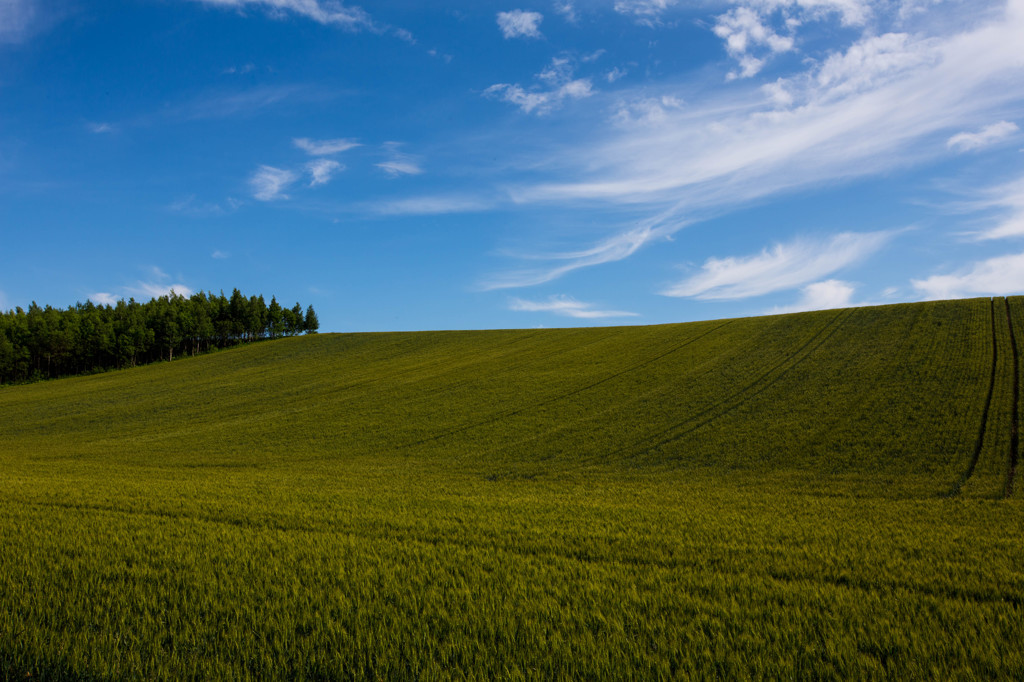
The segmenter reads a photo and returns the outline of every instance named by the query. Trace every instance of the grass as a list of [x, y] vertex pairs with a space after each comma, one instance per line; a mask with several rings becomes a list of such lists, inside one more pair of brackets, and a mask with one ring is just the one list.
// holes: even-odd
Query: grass
[[1015, 415], [1011, 318], [1018, 342], [1024, 335], [1024, 298], [893, 306], [653, 327], [336, 335], [295, 338], [127, 371], [0, 389], [0, 675], [12, 679], [339, 679], [1024, 678], [1024, 555], [1020, 485], [1007, 497]]

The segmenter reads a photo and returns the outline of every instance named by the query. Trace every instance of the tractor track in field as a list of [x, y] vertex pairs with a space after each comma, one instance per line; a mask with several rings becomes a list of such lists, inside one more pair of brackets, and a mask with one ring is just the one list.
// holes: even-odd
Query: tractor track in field
[[414, 447], [442, 439], [476, 428], [500, 421], [517, 415], [573, 396], [594, 388], [602, 384], [650, 365], [694, 343], [734, 322], [734, 320], [728, 320], [679, 344], [660, 354], [583, 386], [572, 390], [520, 408], [492, 415], [485, 419], [438, 434], [396, 447], [401, 449]]
[[[636, 454], [647, 452], [677, 440], [727, 414], [740, 405], [771, 387], [793, 368], [801, 363], [815, 351], [842, 326], [840, 322], [841, 318], [850, 314], [848, 309], [842, 310], [794, 351], [769, 368], [755, 379], [716, 403], [687, 418], [683, 421], [649, 435], [625, 448], [621, 448], [616, 454], [632, 451]], [[649, 443], [653, 440], [657, 441], [644, 448], [645, 443]]]
[[1012, 398], [1011, 421], [1010, 450], [1009, 464], [1005, 490], [1005, 497], [1011, 497], [1013, 493], [1015, 475], [1019, 457], [1019, 361], [1018, 348], [1013, 325], [1009, 298], [1004, 298], [1011, 347], [1012, 363]]
[[437, 548], [458, 548], [468, 552], [486, 552], [492, 555], [506, 554], [524, 561], [537, 560], [549, 565], [557, 561], [576, 562], [583, 565], [618, 567], [625, 570], [645, 571], [660, 570], [706, 574], [710, 571], [749, 582], [759, 580], [765, 583], [823, 585], [864, 593], [904, 591], [932, 598], [1024, 608], [1024, 596], [1009, 589], [1005, 590], [921, 584], [892, 578], [880, 577], [873, 580], [864, 574], [831, 575], [827, 573], [816, 574], [807, 570], [764, 567], [759, 571], [725, 563], [720, 558], [708, 563], [689, 553], [670, 552], [668, 556], [654, 556], [637, 551], [618, 556], [580, 546], [555, 546], [530, 543], [535, 538], [523, 537], [518, 543], [503, 533], [493, 532], [474, 537], [454, 535], [441, 529], [427, 530], [396, 523], [369, 528], [355, 524], [321, 525], [270, 519], [226, 518], [214, 514], [154, 509], [133, 509], [111, 504], [79, 503], [59, 501], [27, 501], [20, 504], [38, 509], [60, 509], [85, 514], [108, 515], [127, 518], [148, 518], [171, 522], [184, 522], [232, 529], [240, 533], [269, 530], [291, 534], [316, 535], [355, 539], [369, 544], [381, 543], [396, 547], [412, 544]]
[[983, 447], [990, 407], [994, 391], [997, 373], [998, 351], [998, 342], [996, 331], [995, 299], [990, 299], [991, 336], [992, 352], [990, 379], [987, 393], [984, 404], [977, 438], [971, 459], [966, 470], [959, 480], [955, 483], [947, 495], [951, 497], [959, 494], [963, 487], [972, 476], [980, 458]]

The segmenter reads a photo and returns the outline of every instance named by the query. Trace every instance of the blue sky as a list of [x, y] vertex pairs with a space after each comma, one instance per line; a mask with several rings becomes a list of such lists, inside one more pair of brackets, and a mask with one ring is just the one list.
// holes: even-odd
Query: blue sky
[[290, 0], [0, 0], [0, 309], [157, 295], [234, 289], [315, 305], [324, 331], [650, 324], [880, 303], [1024, 293], [1024, 0], [540, 0], [528, 3]]

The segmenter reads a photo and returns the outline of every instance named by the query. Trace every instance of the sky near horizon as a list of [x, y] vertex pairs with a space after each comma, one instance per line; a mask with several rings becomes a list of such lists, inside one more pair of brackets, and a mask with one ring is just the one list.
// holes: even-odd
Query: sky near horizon
[[1024, 293], [1024, 0], [539, 0], [527, 3], [286, 0], [0, 0], [0, 309], [93, 302], [232, 289], [316, 307], [323, 331], [509, 328], [665, 323], [883, 303]]

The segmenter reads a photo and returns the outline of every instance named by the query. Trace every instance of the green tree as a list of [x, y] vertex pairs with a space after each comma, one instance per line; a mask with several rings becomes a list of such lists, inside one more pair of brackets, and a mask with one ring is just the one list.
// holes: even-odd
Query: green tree
[[305, 333], [310, 334], [316, 334], [319, 328], [319, 321], [313, 306], [310, 304], [307, 308], [304, 319], [304, 325]]

